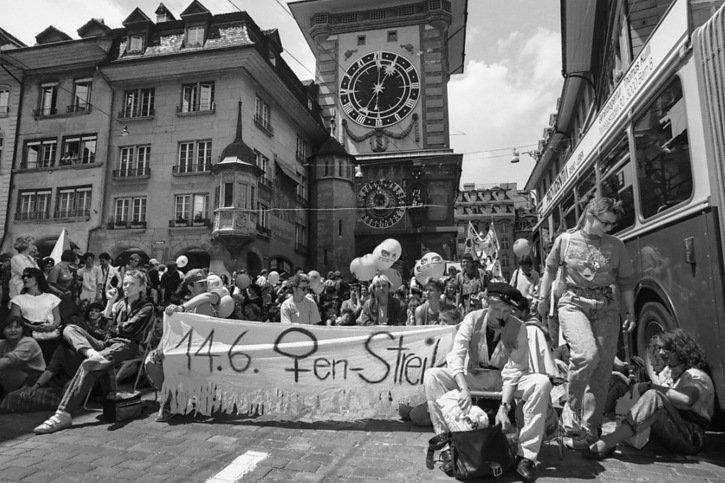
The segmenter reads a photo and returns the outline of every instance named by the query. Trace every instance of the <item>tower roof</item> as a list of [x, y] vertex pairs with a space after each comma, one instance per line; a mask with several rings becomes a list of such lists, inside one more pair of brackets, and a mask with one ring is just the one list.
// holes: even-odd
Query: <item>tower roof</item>
[[238, 103], [238, 116], [236, 134], [235, 140], [224, 149], [221, 156], [222, 162], [226, 161], [230, 158], [238, 160], [256, 166], [256, 155], [253, 149], [244, 143], [242, 136], [242, 103], [240, 99]]

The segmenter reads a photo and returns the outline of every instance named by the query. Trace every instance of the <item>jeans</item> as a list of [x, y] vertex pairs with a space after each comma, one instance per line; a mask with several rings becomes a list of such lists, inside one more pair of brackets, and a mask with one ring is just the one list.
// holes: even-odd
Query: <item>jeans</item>
[[683, 418], [682, 414], [662, 392], [654, 389], [650, 389], [644, 393], [634, 405], [625, 419], [625, 423], [629, 424], [636, 434], [650, 426], [651, 430], [651, 438], [662, 444], [674, 452], [686, 454], [694, 454], [701, 450], [704, 440], [704, 427], [696, 423]]
[[573, 430], [580, 428], [591, 435], [598, 436], [602, 423], [602, 418], [618, 340], [619, 328], [619, 308], [615, 299], [600, 294], [593, 298], [583, 297], [568, 290], [559, 300], [558, 311], [560, 326], [563, 337], [570, 347], [570, 358], [568, 380], [568, 401], [564, 409], [566, 415], [572, 415], [574, 420]]
[[[514, 397], [523, 400], [523, 424], [519, 431], [519, 441], [518, 454], [533, 461], [536, 461], [544, 436], [547, 411], [550, 400], [551, 384], [547, 376], [540, 374], [525, 374], [519, 380]], [[424, 384], [430, 417], [436, 435], [448, 431], [439, 405], [436, 401], [445, 393], [458, 388], [457, 384], [447, 368], [433, 368], [425, 371]], [[487, 384], [486, 371], [475, 374], [466, 374], [465, 378], [470, 390], [501, 390], [501, 383], [494, 385]]]
[[[75, 325], [68, 325], [63, 332], [64, 338], [79, 352], [84, 349], [92, 349], [97, 351], [114, 365], [123, 361], [135, 358], [140, 356], [140, 349], [136, 342], [125, 339], [112, 339], [104, 342], [94, 338], [83, 329]], [[103, 367], [99, 369], [91, 369], [95, 364], [86, 358], [80, 365], [64, 394], [58, 409], [72, 414], [78, 411], [88, 393], [98, 378], [110, 378], [111, 374], [108, 367]]]

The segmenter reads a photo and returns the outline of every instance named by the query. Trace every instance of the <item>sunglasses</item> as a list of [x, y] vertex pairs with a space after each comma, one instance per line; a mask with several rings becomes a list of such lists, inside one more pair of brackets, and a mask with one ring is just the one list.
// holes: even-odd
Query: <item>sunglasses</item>
[[604, 226], [612, 228], [610, 227], [612, 227], [617, 223], [604, 220], [597, 215], [593, 213], [592, 212], [592, 216]]
[[23, 279], [30, 278], [30, 279], [34, 278], [33, 275], [27, 274], [22, 274], [21, 277]]

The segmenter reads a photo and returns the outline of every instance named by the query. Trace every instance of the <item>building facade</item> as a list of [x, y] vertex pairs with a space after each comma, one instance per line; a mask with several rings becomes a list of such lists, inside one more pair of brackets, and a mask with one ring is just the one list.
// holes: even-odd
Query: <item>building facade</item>
[[[345, 199], [354, 194], [354, 205], [345, 207], [355, 213], [353, 226], [344, 225], [343, 230], [354, 231], [355, 242], [341, 256], [348, 263], [352, 258], [371, 252], [376, 245], [386, 238], [396, 238], [404, 248], [399, 268], [405, 273], [425, 251], [435, 251], [449, 259], [455, 254], [455, 228], [452, 209], [458, 187], [462, 156], [453, 153], [449, 146], [447, 84], [450, 76], [463, 71], [466, 0], [427, 0], [416, 2], [392, 1], [357, 2], [350, 0], [314, 0], [291, 2], [289, 6], [316, 58], [322, 115], [346, 153], [354, 157], [359, 169], [353, 186], [345, 188]], [[335, 225], [331, 218], [325, 225]]]

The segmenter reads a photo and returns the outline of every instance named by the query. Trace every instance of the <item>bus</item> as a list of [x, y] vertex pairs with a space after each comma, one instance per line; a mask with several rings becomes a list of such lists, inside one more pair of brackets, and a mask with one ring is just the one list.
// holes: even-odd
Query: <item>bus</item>
[[637, 56], [614, 89], [538, 204], [539, 221], [534, 234], [541, 246], [563, 230], [573, 228], [591, 198], [596, 195], [621, 199], [626, 214], [610, 232], [623, 240], [634, 263], [636, 273], [635, 300], [638, 323], [631, 342], [636, 353], [645, 358], [651, 371], [651, 357], [645, 349], [652, 336], [665, 330], [680, 327], [695, 337], [706, 353], [720, 408], [725, 410], [725, 268], [725, 48], [725, 5], [698, 28], [693, 28], [687, 0], [673, 2]]

